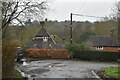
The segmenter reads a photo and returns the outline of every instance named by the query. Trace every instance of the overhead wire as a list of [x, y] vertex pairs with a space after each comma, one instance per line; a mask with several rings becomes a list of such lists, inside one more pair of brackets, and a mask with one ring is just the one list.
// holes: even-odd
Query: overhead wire
[[84, 15], [78, 14], [74, 14], [72, 15], [82, 16], [89, 17], [100, 18], [106, 18], [104, 17], [100, 17], [96, 16]]
[[[83, 3], [79, 9], [77, 13], [81, 12], [81, 11], [84, 7], [86, 3], [87, 2], [83, 2]], [[76, 18], [76, 16], [72, 17], [75, 18]]]
[[83, 15], [79, 14], [84, 7], [86, 3], [87, 2], [83, 2], [83, 3], [77, 13], [78, 14], [72, 14], [74, 15], [73, 19], [77, 16], [83, 16], [87, 17], [100, 18], [106, 18], [104, 17], [93, 16], [87, 15]]

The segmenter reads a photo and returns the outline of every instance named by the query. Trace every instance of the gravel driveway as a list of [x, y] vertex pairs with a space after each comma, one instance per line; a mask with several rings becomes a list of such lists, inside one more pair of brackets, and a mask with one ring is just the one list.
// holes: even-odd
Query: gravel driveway
[[[95, 62], [83, 61], [79, 61], [63, 60], [42, 60], [40, 61], [32, 61], [27, 64], [29, 65], [24, 66], [21, 64], [17, 65], [17, 69], [18, 68], [23, 72], [26, 74], [27, 74], [33, 78], [99, 78], [93, 73], [94, 70], [98, 70], [105, 67], [114, 67], [119, 65], [114, 63]], [[38, 79], [34, 79], [36, 80]]]

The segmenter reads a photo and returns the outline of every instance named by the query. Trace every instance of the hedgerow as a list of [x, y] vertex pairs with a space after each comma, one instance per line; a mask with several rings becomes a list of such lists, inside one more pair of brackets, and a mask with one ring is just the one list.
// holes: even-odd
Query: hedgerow
[[29, 57], [33, 57], [44, 58], [51, 58], [64, 59], [72, 58], [72, 55], [70, 54], [65, 54], [69, 51], [65, 49], [26, 49], [27, 52]]

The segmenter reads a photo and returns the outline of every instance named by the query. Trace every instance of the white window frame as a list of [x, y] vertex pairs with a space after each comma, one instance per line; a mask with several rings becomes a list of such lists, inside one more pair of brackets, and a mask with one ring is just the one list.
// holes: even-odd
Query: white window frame
[[38, 45], [36, 44], [33, 45], [34, 47]]
[[118, 47], [118, 50], [120, 50], [120, 47]]
[[44, 37], [43, 40], [43, 42], [47, 42], [48, 41], [48, 37]]
[[96, 49], [99, 50], [103, 50], [103, 47], [101, 46], [97, 46]]

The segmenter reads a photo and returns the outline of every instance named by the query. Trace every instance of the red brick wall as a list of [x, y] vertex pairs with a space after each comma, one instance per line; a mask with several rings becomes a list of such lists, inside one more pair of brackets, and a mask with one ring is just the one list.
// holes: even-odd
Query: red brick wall
[[100, 51], [105, 51], [114, 52], [118, 52], [118, 51], [117, 47], [103, 47], [103, 49], [98, 50], [100, 49], [96, 49], [96, 47], [91, 47], [94, 49]]

